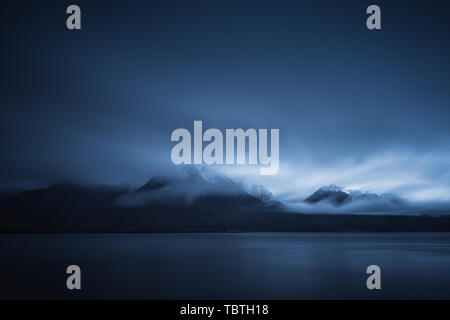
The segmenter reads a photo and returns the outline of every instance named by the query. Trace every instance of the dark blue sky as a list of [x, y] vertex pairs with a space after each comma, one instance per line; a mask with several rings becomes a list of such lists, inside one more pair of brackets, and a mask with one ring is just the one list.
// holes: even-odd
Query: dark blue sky
[[[450, 96], [450, 2], [444, 1], [200, 1], [18, 1], [4, 6], [2, 11], [1, 146], [0, 170], [2, 187], [28, 187], [62, 181], [137, 185], [153, 175], [172, 171], [170, 133], [178, 127], [192, 129], [193, 120], [203, 120], [204, 128], [280, 128], [280, 172], [276, 176], [260, 177], [256, 168], [246, 167], [223, 168], [226, 173], [250, 182], [262, 183], [274, 192], [306, 194], [321, 185], [334, 183], [350, 189], [355, 188], [377, 192], [393, 192], [412, 199], [450, 199]], [[66, 30], [66, 7], [74, 2], [82, 9], [82, 31]], [[380, 5], [382, 13], [382, 30], [367, 31], [365, 10], [370, 3]]]

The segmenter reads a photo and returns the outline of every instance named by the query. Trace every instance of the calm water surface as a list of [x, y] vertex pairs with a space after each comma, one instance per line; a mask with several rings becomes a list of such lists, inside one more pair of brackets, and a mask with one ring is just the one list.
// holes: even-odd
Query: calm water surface
[[[450, 298], [450, 233], [238, 233], [216, 234], [66, 234], [62, 235], [40, 234], [0, 234], [0, 298], [19, 298], [168, 299], [329, 299]], [[80, 265], [82, 272], [82, 291], [70, 291], [66, 289], [66, 267], [72, 264]], [[380, 265], [382, 290], [370, 291], [366, 288], [366, 267], [372, 264]]]

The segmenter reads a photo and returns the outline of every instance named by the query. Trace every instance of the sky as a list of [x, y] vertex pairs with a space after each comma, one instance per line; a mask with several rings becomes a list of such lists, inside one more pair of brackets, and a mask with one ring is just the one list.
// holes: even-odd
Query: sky
[[[73, 1], [80, 6], [82, 14], [82, 30], [70, 31], [66, 28], [66, 8], [72, 1], [15, 1], [5, 5], [0, 18], [2, 26], [0, 140], [0, 188], [27, 189], [63, 181], [87, 184], [124, 184], [135, 186], [145, 183], [151, 176], [168, 174], [173, 170], [170, 135], [176, 128], [186, 128], [192, 132], [194, 120], [202, 120], [204, 128], [269, 128], [280, 128], [280, 168], [277, 175], [261, 176], [256, 166], [220, 166], [216, 168], [236, 179], [261, 184], [277, 195], [307, 195], [322, 185], [335, 184], [344, 188], [381, 193], [390, 192], [411, 200], [428, 201], [450, 200], [450, 44], [450, 3], [446, 1], [212, 1]], [[366, 27], [366, 7], [372, 4], [380, 5], [382, 30], [369, 31]]]

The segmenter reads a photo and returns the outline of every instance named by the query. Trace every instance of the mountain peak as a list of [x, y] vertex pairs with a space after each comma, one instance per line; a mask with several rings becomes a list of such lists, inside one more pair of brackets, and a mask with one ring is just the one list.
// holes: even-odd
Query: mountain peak
[[188, 165], [183, 168], [185, 169], [183, 177], [184, 180], [193, 183], [201, 183], [206, 182], [199, 170], [195, 165]]
[[351, 197], [347, 192], [343, 192], [341, 188], [335, 185], [331, 184], [332, 185], [322, 187], [320, 188], [307, 198], [304, 201], [308, 203], [316, 203], [324, 201], [329, 203], [335, 206], [338, 206], [351, 201]]
[[274, 200], [273, 194], [266, 188], [264, 186], [254, 184], [256, 185], [251, 185], [251, 186], [247, 188], [247, 192], [251, 195], [261, 200], [266, 202]]

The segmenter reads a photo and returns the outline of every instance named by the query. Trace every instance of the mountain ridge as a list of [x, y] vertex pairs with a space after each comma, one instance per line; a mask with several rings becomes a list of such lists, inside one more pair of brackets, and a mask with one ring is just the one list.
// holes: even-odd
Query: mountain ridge
[[[321, 213], [307, 214], [292, 210], [274, 198], [270, 191], [261, 186], [246, 187], [225, 176], [190, 168], [187, 173], [178, 177], [167, 177], [155, 176], [139, 187], [132, 189], [123, 187], [93, 186], [82, 186], [74, 184], [56, 184], [45, 188], [21, 192], [16, 195], [0, 195], [0, 216], [2, 220], [0, 232], [228, 232], [232, 231], [249, 232], [326, 231], [330, 232], [343, 231], [450, 231], [450, 216], [413, 215], [409, 216], [393, 215], [366, 215], [335, 213], [331, 214]], [[320, 190], [323, 192], [340, 193], [336, 186]], [[329, 199], [326, 197], [308, 206], [316, 206]], [[357, 191], [352, 197], [362, 196]], [[347, 208], [343, 205], [339, 208]]]

